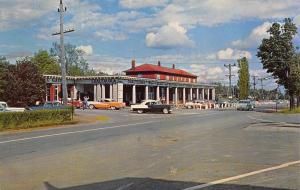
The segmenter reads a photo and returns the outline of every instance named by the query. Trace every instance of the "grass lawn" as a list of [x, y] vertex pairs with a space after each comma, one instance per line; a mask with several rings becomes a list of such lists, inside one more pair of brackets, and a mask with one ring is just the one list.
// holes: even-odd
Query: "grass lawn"
[[279, 111], [279, 113], [290, 114], [295, 114], [300, 113], [300, 107], [294, 109], [293, 110], [285, 109]]

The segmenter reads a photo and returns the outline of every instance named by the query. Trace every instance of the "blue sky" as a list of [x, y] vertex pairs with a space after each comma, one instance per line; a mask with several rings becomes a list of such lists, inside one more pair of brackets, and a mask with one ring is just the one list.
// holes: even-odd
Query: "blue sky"
[[[256, 56], [257, 47], [263, 38], [268, 37], [266, 31], [274, 21], [280, 22], [286, 17], [292, 17], [299, 28], [300, 26], [300, 1], [290, 0], [100, 0], [63, 0], [68, 9], [65, 16], [66, 28], [74, 28], [76, 32], [66, 35], [66, 42], [76, 45], [85, 51], [85, 57], [94, 69], [110, 73], [120, 72], [130, 67], [130, 61], [133, 57], [137, 60], [137, 64], [148, 63], [156, 63], [159, 59], [164, 66], [175, 64], [177, 68], [184, 69], [198, 75], [202, 82], [217, 81], [228, 83], [225, 75], [227, 71], [223, 63], [234, 63], [238, 59], [245, 56], [249, 59], [251, 74], [261, 76], [269, 76], [263, 69]], [[58, 31], [58, 24], [59, 15], [57, 11], [59, 0], [12, 0], [8, 1], [0, 0], [0, 55], [6, 56], [13, 61], [22, 57], [32, 55], [40, 49], [48, 50], [53, 42], [59, 41], [57, 37], [50, 36], [51, 34]], [[274, 81], [266, 81], [268, 88], [275, 88]], [[299, 36], [295, 36], [295, 43], [300, 44]], [[236, 74], [237, 67], [233, 70]]]

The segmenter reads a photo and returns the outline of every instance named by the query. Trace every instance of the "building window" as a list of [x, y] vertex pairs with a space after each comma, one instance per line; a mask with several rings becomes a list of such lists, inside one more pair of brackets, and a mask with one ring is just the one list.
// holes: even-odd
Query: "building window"
[[157, 74], [157, 79], [160, 80], [160, 76], [161, 75]]
[[169, 80], [169, 76], [167, 74], [166, 79], [167, 80]]
[[188, 82], [191, 82], [191, 78], [190, 79], [189, 77]]

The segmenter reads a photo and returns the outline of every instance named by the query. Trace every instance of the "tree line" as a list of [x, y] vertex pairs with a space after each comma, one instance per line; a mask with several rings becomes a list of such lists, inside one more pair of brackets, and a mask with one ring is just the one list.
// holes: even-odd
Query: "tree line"
[[[35, 104], [36, 101], [44, 101], [46, 94], [46, 83], [43, 75], [60, 75], [61, 71], [58, 57], [60, 50], [58, 43], [54, 43], [52, 47], [49, 51], [44, 50], [40, 50], [31, 57], [26, 57], [16, 61], [16, 63], [12, 64], [4, 57], [0, 57], [0, 101], [5, 101], [12, 106], [27, 106]], [[82, 50], [76, 48], [76, 46], [69, 44], [65, 45], [66, 52], [65, 57], [66, 55], [67, 74], [70, 76], [101, 75], [106, 75], [106, 73], [101, 72], [97, 72], [92, 69], [84, 58]]]

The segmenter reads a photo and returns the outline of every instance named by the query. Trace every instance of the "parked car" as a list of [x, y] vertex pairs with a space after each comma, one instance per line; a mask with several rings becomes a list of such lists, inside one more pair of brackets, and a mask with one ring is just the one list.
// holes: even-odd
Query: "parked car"
[[197, 99], [199, 100], [194, 100], [186, 103], [185, 106], [187, 109], [197, 108], [201, 108], [200, 109], [202, 108], [204, 109], [208, 106], [206, 106], [207, 102], [204, 100]]
[[252, 104], [250, 100], [240, 100], [237, 105], [237, 110], [248, 110], [246, 111], [254, 110], [253, 104]]
[[38, 110], [53, 109], [63, 109], [68, 107], [63, 105], [60, 102], [54, 101], [53, 102], [49, 101], [41, 105], [35, 106], [30, 107], [29, 110]]
[[99, 101], [88, 101], [88, 107], [91, 109], [110, 109], [111, 107], [108, 103]]
[[70, 106], [74, 106], [76, 108], [81, 108], [83, 106], [83, 102], [80, 100], [68, 100], [68, 105]]
[[170, 105], [162, 104], [161, 101], [155, 100], [147, 100], [145, 101], [144, 101], [140, 104], [131, 105], [131, 111], [137, 111], [138, 113], [151, 112], [161, 112], [165, 114], [173, 113], [172, 112], [171, 107]]
[[7, 103], [2, 101], [1, 100], [0, 104], [4, 109], [2, 110], [13, 112], [24, 112], [25, 110], [25, 108], [19, 108], [13, 107], [9, 107]]
[[6, 109], [1, 103], [0, 105], [0, 112], [5, 112], [6, 110]]
[[126, 105], [125, 103], [114, 101], [116, 100], [110, 99], [102, 99], [99, 101], [107, 104], [109, 104], [110, 108], [113, 109], [119, 110], [120, 109], [125, 107]]

